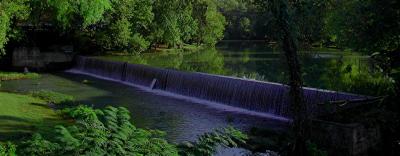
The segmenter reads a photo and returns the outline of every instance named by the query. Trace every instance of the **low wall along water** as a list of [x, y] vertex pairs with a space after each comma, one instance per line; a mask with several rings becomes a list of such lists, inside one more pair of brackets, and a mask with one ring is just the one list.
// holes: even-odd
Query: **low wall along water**
[[[290, 112], [289, 87], [283, 84], [249, 80], [231, 77], [192, 72], [187, 72], [158, 68], [142, 65], [109, 61], [80, 56], [76, 60], [76, 65], [75, 69], [79, 71], [131, 84], [138, 85], [152, 89], [180, 95], [187, 97], [191, 97], [225, 105], [242, 108], [253, 111], [272, 114], [278, 116], [287, 118], [291, 117]], [[321, 111], [321, 107], [317, 104], [325, 103], [330, 101], [347, 100], [355, 100], [366, 99], [366, 96], [347, 93], [324, 90], [304, 87], [303, 89], [305, 101], [309, 107], [308, 110], [316, 116]]]

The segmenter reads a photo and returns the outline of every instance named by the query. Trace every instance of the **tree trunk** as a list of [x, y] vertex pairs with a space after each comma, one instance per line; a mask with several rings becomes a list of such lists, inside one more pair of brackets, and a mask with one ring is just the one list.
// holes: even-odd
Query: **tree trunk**
[[295, 140], [291, 147], [288, 155], [303, 156], [307, 155], [306, 142], [308, 137], [309, 129], [309, 118], [307, 110], [307, 106], [303, 100], [303, 93], [302, 86], [303, 84], [301, 72], [301, 66], [298, 59], [296, 38], [293, 34], [290, 24], [292, 23], [290, 16], [288, 12], [288, 8], [287, 3], [283, 3], [280, 8], [280, 13], [278, 18], [280, 26], [282, 30], [283, 35], [282, 41], [283, 51], [285, 55], [288, 66], [289, 74], [290, 98], [293, 121], [292, 129], [295, 136]]
[[308, 129], [308, 116], [306, 104], [304, 103], [303, 98], [302, 82], [301, 69], [297, 54], [297, 50], [296, 45], [290, 32], [286, 32], [283, 41], [283, 50], [285, 55], [289, 70], [289, 80], [291, 103], [291, 107], [293, 115], [293, 131], [295, 134], [295, 141], [292, 147], [291, 153], [290, 155], [302, 156], [306, 155], [306, 141]]

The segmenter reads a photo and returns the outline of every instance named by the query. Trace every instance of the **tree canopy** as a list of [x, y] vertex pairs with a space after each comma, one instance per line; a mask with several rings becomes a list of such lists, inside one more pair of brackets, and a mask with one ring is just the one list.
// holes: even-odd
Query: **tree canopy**
[[225, 26], [225, 18], [218, 10], [215, 0], [146, 0], [46, 0], [42, 1], [26, 0], [3, 0], [0, 4], [0, 48], [3, 53], [8, 41], [29, 40], [27, 30], [23, 28], [28, 26], [34, 30], [44, 25], [50, 25], [56, 29], [60, 36], [67, 36], [72, 40], [76, 40], [87, 46], [88, 44], [96, 46], [101, 50], [125, 50], [129, 52], [141, 52], [148, 49], [151, 45], [164, 44], [171, 47], [184, 44], [205, 44], [213, 46], [218, 40], [222, 39]]

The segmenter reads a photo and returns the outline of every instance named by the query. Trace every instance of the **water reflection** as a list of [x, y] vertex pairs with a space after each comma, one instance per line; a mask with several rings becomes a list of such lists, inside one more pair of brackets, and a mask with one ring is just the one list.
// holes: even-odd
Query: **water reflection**
[[[141, 55], [129, 56], [99, 56], [99, 58], [140, 64], [144, 64], [158, 67], [174, 69], [193, 72], [201, 72], [231, 76], [257, 80], [284, 83], [288, 82], [287, 68], [283, 54], [277, 49], [263, 42], [223, 42], [218, 44], [217, 48], [205, 48], [195, 51], [172, 51], [153, 53], [145, 53]], [[390, 80], [377, 72], [373, 71], [368, 57], [355, 52], [351, 52], [329, 49], [319, 49], [316, 51], [303, 51], [299, 54], [303, 69], [303, 75], [305, 87], [306, 86], [334, 90], [373, 95], [379, 94], [385, 91], [385, 87], [390, 87]], [[373, 84], [379, 92], [371, 91], [365, 87]]]

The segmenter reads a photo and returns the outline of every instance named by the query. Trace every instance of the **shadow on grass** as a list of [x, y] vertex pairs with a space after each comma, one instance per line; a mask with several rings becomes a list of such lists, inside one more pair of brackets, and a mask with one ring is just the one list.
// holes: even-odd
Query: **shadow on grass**
[[29, 120], [25, 119], [12, 116], [2, 115], [0, 115], [0, 124], [4, 122], [10, 121], [13, 122], [30, 122]]
[[67, 123], [59, 118], [53, 117], [55, 118], [44, 118], [38, 121], [33, 121], [21, 118], [10, 116], [1, 115], [0, 118], [0, 142], [13, 141], [11, 142], [18, 141], [19, 141], [23, 139], [28, 138], [34, 133], [37, 132], [42, 134], [47, 133], [53, 133], [54, 127], [56, 125], [64, 125]]
[[26, 119], [16, 117], [12, 116], [0, 115], [0, 141], [13, 141], [22, 137], [26, 136], [31, 131], [34, 129], [34, 126], [31, 124], [32, 122]]
[[41, 107], [46, 108], [51, 108], [48, 104], [38, 103], [29, 103], [32, 105]]

